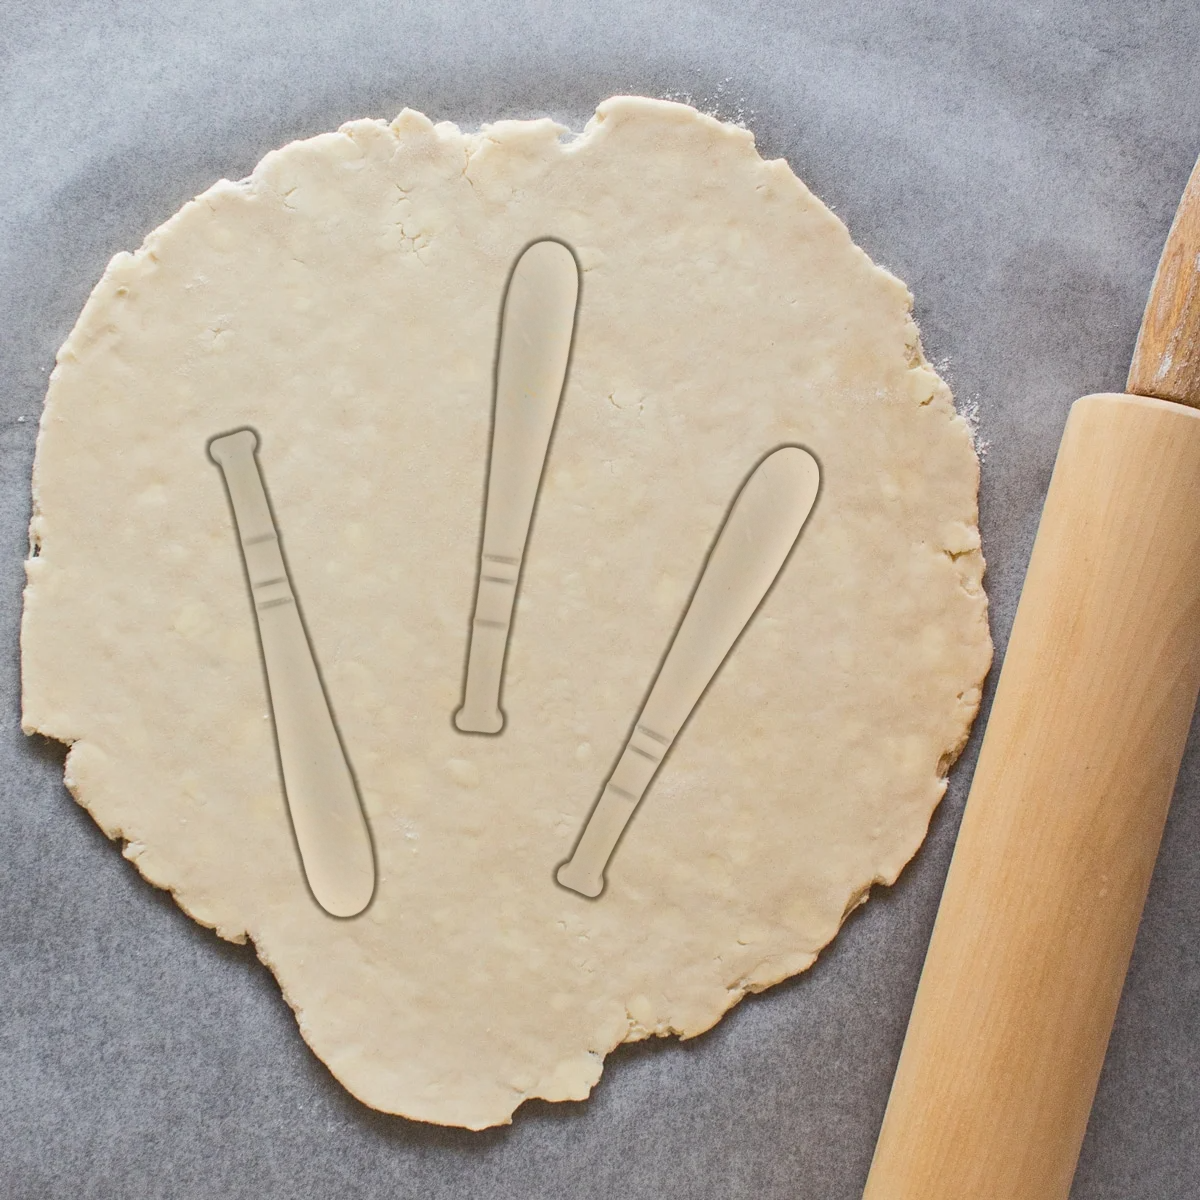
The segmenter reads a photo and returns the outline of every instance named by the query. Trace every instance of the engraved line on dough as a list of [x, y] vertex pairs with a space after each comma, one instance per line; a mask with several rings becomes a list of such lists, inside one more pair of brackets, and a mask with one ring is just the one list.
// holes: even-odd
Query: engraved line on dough
[[638, 731], [667, 747], [670, 745], [672, 739], [656, 732], [643, 724], [639, 724], [635, 726]]
[[500, 734], [506, 721], [501, 705], [505, 661], [523, 560], [571, 358], [579, 302], [581, 270], [572, 249], [556, 239], [539, 239], [526, 246], [515, 262], [504, 290], [494, 370], [492, 417], [473, 616], [469, 628], [461, 704], [453, 716], [454, 728], [466, 734]]
[[[604, 891], [606, 867], [629, 822], [678, 735], [779, 576], [815, 504], [820, 484], [820, 468], [814, 456], [799, 446], [780, 446], [761, 460], [741, 486], [703, 566], [700, 576], [623, 748], [588, 817], [570, 858], [556, 868], [557, 883], [588, 898], [596, 898]], [[636, 743], [638, 737], [646, 737], [664, 749], [660, 755]]]
[[642, 748], [637, 746], [630, 742], [629, 749], [647, 759], [653, 762], [660, 762], [662, 756], [654, 754]]
[[[293, 832], [305, 879], [314, 899], [329, 915], [346, 918], [360, 915], [373, 899], [376, 877], [374, 849], [357, 787], [294, 591], [257, 456], [259, 437], [253, 429], [243, 428], [210, 439], [207, 454], [222, 470], [257, 625], [261, 658], [275, 738], [276, 755]], [[256, 601], [255, 591], [273, 585], [285, 585], [289, 595]]]

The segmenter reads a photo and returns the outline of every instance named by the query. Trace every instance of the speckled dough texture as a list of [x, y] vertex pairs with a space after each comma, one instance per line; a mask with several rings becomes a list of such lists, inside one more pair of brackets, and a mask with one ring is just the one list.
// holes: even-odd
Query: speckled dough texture
[[[525, 1098], [586, 1098], [613, 1047], [645, 1036], [704, 1032], [743, 996], [806, 969], [875, 882], [891, 883], [919, 846], [973, 718], [991, 653], [976, 520], [978, 465], [968, 428], [922, 354], [906, 287], [871, 261], [783, 161], [763, 162], [748, 131], [666, 102], [617, 97], [574, 139], [552, 121], [500, 122], [472, 135], [407, 110], [391, 123], [363, 120], [268, 155], [247, 181], [218, 183], [108, 268], [57, 359], [40, 428], [22, 640], [24, 727], [68, 743], [67, 785], [142, 874], [225, 939], [249, 939], [278, 979], [309, 1045], [353, 1095], [382, 1111], [475, 1129], [506, 1122]], [[351, 922], [327, 917], [306, 892], [280, 786], [254, 622], [225, 492], [204, 446], [215, 433], [251, 424], [295, 585], [373, 830], [380, 879], [373, 905]], [[553, 883], [621, 746], [737, 488], [763, 454], [784, 442], [807, 446], [822, 464], [822, 494], [779, 581], [684, 729], [614, 857], [603, 898], [590, 902]], [[475, 584], [499, 310], [507, 274], [522, 246], [544, 236], [570, 244], [584, 272], [574, 353], [529, 543], [508, 661], [501, 737], [467, 737], [454, 731]]]

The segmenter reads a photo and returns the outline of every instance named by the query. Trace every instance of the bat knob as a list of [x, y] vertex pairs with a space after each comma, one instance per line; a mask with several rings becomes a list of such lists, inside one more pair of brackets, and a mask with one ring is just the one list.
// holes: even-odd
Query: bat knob
[[604, 891], [605, 881], [603, 873], [579, 865], [574, 858], [559, 866], [556, 872], [556, 880], [562, 886], [588, 898], [596, 898]]
[[499, 708], [479, 710], [469, 710], [465, 705], [454, 713], [454, 725], [460, 732], [469, 733], [497, 734], [503, 729], [505, 722], [504, 714]]
[[210, 440], [207, 447], [210, 458], [220, 466], [244, 455], [252, 455], [259, 445], [259, 438], [253, 429], [243, 428], [227, 434], [220, 435]]

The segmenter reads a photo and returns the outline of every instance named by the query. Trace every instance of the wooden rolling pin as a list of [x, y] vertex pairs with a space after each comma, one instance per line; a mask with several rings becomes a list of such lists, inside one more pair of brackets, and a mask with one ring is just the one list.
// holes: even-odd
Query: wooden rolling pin
[[863, 1200], [1067, 1200], [1200, 686], [1200, 410], [1200, 328], [1200, 162], [1187, 186], [1155, 277], [1127, 385], [1129, 394], [1088, 396], [1074, 404], [1068, 420]]

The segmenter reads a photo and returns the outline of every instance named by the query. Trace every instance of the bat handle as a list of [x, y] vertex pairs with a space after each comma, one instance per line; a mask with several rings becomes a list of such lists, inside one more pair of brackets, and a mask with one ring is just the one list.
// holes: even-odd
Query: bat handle
[[598, 898], [605, 886], [604, 872], [620, 838], [651, 782], [671, 743], [671, 739], [639, 723], [630, 737], [588, 820], [571, 857], [557, 869], [556, 878], [559, 884], [588, 898]]
[[497, 734], [503, 729], [505, 718], [499, 704], [502, 676], [520, 568], [519, 557], [490, 554], [485, 552], [482, 557], [470, 642], [463, 705], [454, 715], [455, 726], [462, 732]]
[[209, 455], [221, 467], [229, 494], [256, 613], [286, 799], [304, 871], [315, 899], [331, 916], [355, 917], [369, 903], [375, 887], [374, 855], [357, 789], [339, 737], [295, 599], [256, 458], [257, 434], [244, 428], [211, 441]]

